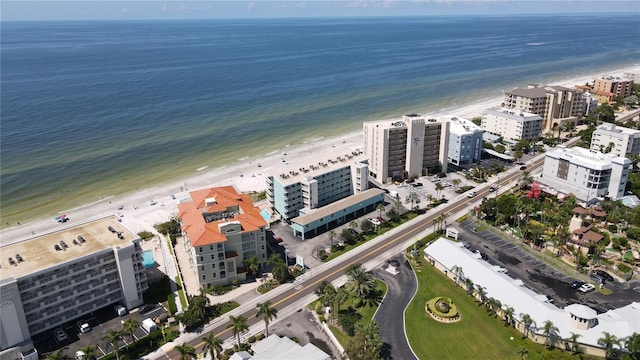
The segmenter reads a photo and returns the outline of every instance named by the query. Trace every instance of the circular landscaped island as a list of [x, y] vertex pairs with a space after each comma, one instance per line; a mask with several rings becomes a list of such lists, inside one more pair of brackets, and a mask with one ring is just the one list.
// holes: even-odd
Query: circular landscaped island
[[460, 315], [455, 305], [450, 298], [444, 297], [437, 297], [427, 301], [425, 308], [426, 311], [434, 320], [445, 323], [456, 322], [460, 320]]

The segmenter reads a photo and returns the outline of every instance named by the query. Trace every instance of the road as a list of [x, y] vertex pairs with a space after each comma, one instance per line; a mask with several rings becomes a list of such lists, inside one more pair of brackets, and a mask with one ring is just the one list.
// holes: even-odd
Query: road
[[[417, 236], [432, 225], [435, 218], [442, 214], [446, 216], [470, 210], [469, 204], [477, 201], [490, 194], [488, 190], [489, 184], [485, 183], [477, 192], [477, 196], [472, 199], [461, 197], [458, 201], [449, 203], [423, 214], [375, 239], [335, 259], [330, 263], [326, 263], [316, 269], [312, 269], [296, 280], [294, 284], [285, 284], [274, 290], [256, 299], [256, 303], [271, 300], [273, 306], [282, 314], [290, 306], [297, 304], [295, 310], [299, 309], [299, 300], [311, 297], [320, 282], [327, 280], [331, 282], [341, 277], [350, 265], [359, 263], [364, 264], [401, 245], [407, 246], [415, 240]], [[202, 337], [212, 330], [218, 338], [226, 339], [232, 337], [233, 333], [229, 326], [228, 316], [245, 316], [249, 327], [263, 320], [256, 317], [257, 312], [255, 306], [241, 306], [208, 326], [199, 334], [193, 334], [187, 344], [196, 347], [197, 351], [202, 351]], [[509, 184], [521, 177], [521, 171], [516, 171], [502, 176], [499, 180], [500, 185]], [[544, 160], [543, 155], [527, 164], [528, 170], [532, 171], [541, 166]], [[170, 359], [178, 359], [181, 355], [176, 351], [172, 349], [163, 354]], [[160, 358], [152, 354], [150, 358]]]
[[[385, 360], [392, 360], [396, 359], [409, 360], [417, 359], [415, 355], [411, 349], [407, 340], [405, 331], [404, 320], [405, 309], [413, 298], [417, 290], [417, 280], [414, 272], [410, 265], [403, 255], [399, 254], [386, 263], [396, 268], [397, 274], [394, 275], [388, 271], [378, 268], [373, 271], [374, 276], [383, 280], [387, 285], [387, 293], [374, 318], [380, 326], [380, 333], [381, 337], [385, 343], [382, 349], [382, 358]], [[403, 319], [403, 321], [398, 321], [398, 319]]]

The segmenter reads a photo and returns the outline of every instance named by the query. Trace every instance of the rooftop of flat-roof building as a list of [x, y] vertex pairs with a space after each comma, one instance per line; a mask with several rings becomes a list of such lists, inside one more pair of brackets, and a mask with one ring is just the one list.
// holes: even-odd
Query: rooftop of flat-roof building
[[596, 131], [601, 132], [622, 133], [622, 134], [635, 135], [640, 134], [640, 130], [633, 129], [620, 126], [616, 126], [615, 124], [607, 123], [605, 124], [599, 125], [596, 129]]
[[341, 168], [362, 162], [366, 157], [362, 149], [360, 147], [352, 149], [345, 150], [310, 152], [309, 155], [295, 161], [288, 161], [286, 153], [282, 155], [282, 161], [280, 165], [274, 167], [268, 174], [283, 184], [287, 185], [299, 182], [306, 178], [310, 179], [316, 176]]
[[558, 158], [563, 159], [582, 166], [594, 169], [599, 168], [605, 169], [613, 163], [630, 163], [630, 160], [626, 158], [622, 158], [612, 154], [606, 154], [598, 151], [577, 147], [568, 148], [563, 145], [558, 145], [555, 150], [550, 151], [546, 153], [546, 157]]
[[[122, 225], [114, 215], [100, 219], [65, 228], [26, 240], [1, 247], [0, 251], [2, 255], [0, 261], [0, 279], [12, 277], [19, 278], [61, 263], [112, 247], [122, 245], [126, 246], [130, 245], [132, 240], [139, 239], [137, 235]], [[67, 247], [60, 250], [53, 248], [57, 245], [62, 248], [61, 241], [65, 242]], [[23, 261], [18, 262], [16, 258], [19, 254]], [[123, 239], [118, 238], [117, 233], [122, 233]], [[116, 233], [109, 231], [109, 225], [113, 228]], [[78, 236], [82, 236], [84, 243], [79, 241]], [[9, 258], [13, 260], [13, 264], [9, 262]]]
[[467, 119], [453, 116], [454, 117], [445, 117], [445, 119], [449, 120], [450, 126], [450, 133], [458, 135], [471, 134], [475, 132], [479, 131], [483, 132], [484, 130], [480, 127], [471, 121]]
[[403, 128], [407, 127], [407, 120], [424, 119], [426, 125], [437, 123], [442, 123], [442, 120], [419, 114], [409, 114], [404, 116], [400, 118], [395, 118], [389, 119], [368, 121], [364, 122], [365, 126], [375, 126], [382, 129], [389, 128]]
[[491, 108], [485, 110], [484, 113], [496, 115], [501, 116], [518, 121], [527, 120], [542, 120], [542, 117], [536, 114], [530, 113], [522, 110], [518, 110], [505, 108]]
[[363, 201], [385, 193], [382, 189], [372, 188], [361, 192], [357, 193], [346, 198], [342, 199], [320, 208], [314, 209], [310, 212], [291, 219], [291, 222], [302, 225], [307, 225], [313, 222], [347, 208]]
[[525, 88], [515, 88], [509, 92], [505, 92], [505, 94], [518, 96], [530, 98], [537, 98], [546, 97], [547, 93], [554, 93], [558, 91], [575, 91], [575, 89], [571, 89], [566, 87], [560, 86], [535, 86], [537, 87]]

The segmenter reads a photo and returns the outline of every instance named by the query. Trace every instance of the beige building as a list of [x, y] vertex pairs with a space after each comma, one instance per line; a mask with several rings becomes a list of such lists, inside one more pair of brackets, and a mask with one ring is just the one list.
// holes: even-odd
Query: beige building
[[[244, 266], [244, 260], [254, 255], [262, 263], [267, 262], [266, 237], [266, 231], [267, 223], [262, 216], [259, 209], [253, 205], [249, 196], [244, 194], [240, 194], [231, 186], [224, 186], [190, 192], [191, 201], [180, 203], [178, 217], [181, 222], [185, 248], [191, 270], [191, 276], [196, 276], [201, 286], [207, 287], [212, 286], [227, 285], [234, 279], [241, 281], [246, 279], [247, 270]], [[186, 269], [182, 269], [183, 276], [190, 276]]]
[[388, 183], [395, 177], [421, 176], [433, 172], [437, 169], [446, 172], [447, 160], [449, 122], [439, 119], [428, 119], [420, 114], [406, 115], [399, 119], [364, 122], [363, 126], [364, 148], [365, 154], [369, 160], [369, 177], [379, 183]]
[[130, 309], [143, 304], [142, 294], [147, 288], [147, 279], [142, 262], [142, 251], [139, 245], [139, 237], [125, 227], [113, 217], [108, 217], [2, 247], [0, 290], [0, 343], [3, 357], [10, 352], [32, 354], [31, 336], [44, 332], [73, 320], [84, 318], [94, 311], [114, 304], [119, 303]]
[[619, 126], [610, 123], [606, 123], [597, 127], [593, 133], [590, 148], [591, 150], [600, 151], [606, 151], [611, 154], [620, 157], [625, 157], [629, 154], [640, 155], [640, 130], [631, 129]]
[[521, 110], [515, 110], [503, 108], [501, 109], [488, 109], [483, 112], [481, 126], [485, 131], [516, 142], [520, 140], [531, 140], [539, 138], [541, 136], [543, 121], [541, 116]]
[[608, 96], [608, 102], [615, 102], [616, 98], [619, 97], [625, 98], [632, 95], [633, 87], [633, 80], [629, 78], [623, 78], [611, 76], [601, 76], [603, 77], [594, 80], [593, 91], [600, 95], [604, 95]]
[[539, 115], [543, 118], [543, 132], [550, 131], [561, 123], [568, 122], [576, 123], [584, 114], [584, 100], [581, 92], [575, 89], [572, 89], [561, 86], [542, 86], [530, 85], [525, 89], [516, 88], [509, 92], [505, 92], [504, 96], [503, 107], [516, 110], [522, 110], [526, 112]]

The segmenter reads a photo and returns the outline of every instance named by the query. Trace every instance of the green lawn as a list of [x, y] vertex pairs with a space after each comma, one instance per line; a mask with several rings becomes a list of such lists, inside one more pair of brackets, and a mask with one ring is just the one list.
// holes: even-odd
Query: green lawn
[[[500, 319], [489, 315], [484, 306], [480, 306], [475, 300], [438, 270], [422, 261], [422, 266], [416, 269], [419, 283], [418, 291], [414, 299], [407, 309], [406, 316], [406, 332], [412, 348], [419, 359], [520, 359], [517, 351], [522, 346], [529, 350], [527, 359], [570, 359], [579, 357], [557, 349], [547, 350], [527, 339], [523, 341], [521, 333], [510, 327], [505, 327], [505, 323]], [[456, 305], [461, 315], [461, 320], [456, 323], [444, 324], [433, 320], [425, 311], [425, 305], [428, 300], [437, 296], [445, 296], [450, 298]]]
[[[345, 303], [341, 305], [341, 309], [346, 309], [350, 306], [353, 306], [362, 317], [358, 323], [365, 324], [372, 319], [377, 309], [377, 306], [372, 306], [366, 305], [359, 307], [355, 307], [355, 299], [351, 296]], [[329, 327], [338, 340], [342, 346], [346, 346], [350, 339], [350, 336], [342, 332], [339, 327], [332, 325], [329, 322]], [[381, 299], [385, 295], [387, 291], [387, 287], [386, 283], [379, 279], [375, 279], [376, 283], [376, 290], [382, 294]]]

